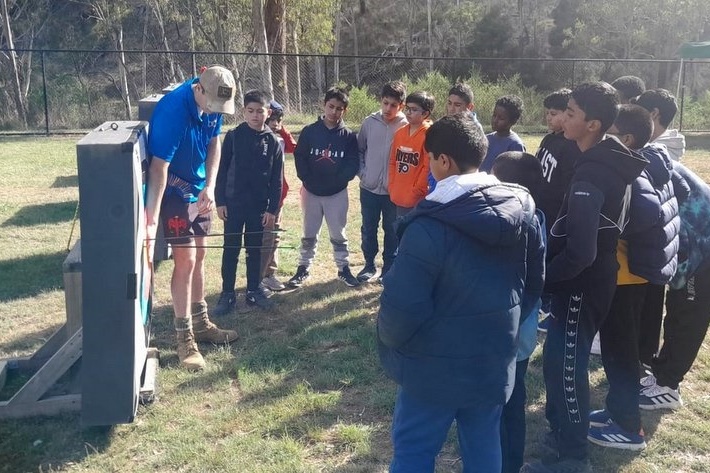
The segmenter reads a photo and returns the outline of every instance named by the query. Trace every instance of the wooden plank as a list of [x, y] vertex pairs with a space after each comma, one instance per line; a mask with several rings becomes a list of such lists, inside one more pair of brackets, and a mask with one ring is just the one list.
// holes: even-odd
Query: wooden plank
[[141, 404], [147, 404], [155, 401], [157, 392], [157, 373], [159, 365], [159, 351], [153, 347], [149, 347], [146, 358], [143, 375], [143, 382], [139, 394], [139, 400]]
[[22, 371], [28, 370], [35, 371], [48, 361], [56, 352], [64, 346], [69, 338], [66, 324], [60, 327], [40, 348], [25, 361], [18, 360], [18, 369]]
[[0, 419], [20, 418], [43, 415], [50, 416], [69, 411], [78, 411], [81, 406], [81, 394], [68, 394], [26, 403], [9, 401], [0, 402]]
[[42, 366], [9, 401], [11, 404], [14, 402], [22, 404], [29, 403], [36, 401], [42, 397], [56, 382], [79, 358], [82, 352], [82, 330], [78, 330], [64, 345]]
[[8, 362], [9, 368], [21, 372], [33, 372], [37, 370], [51, 358], [62, 346], [66, 344], [68, 337], [66, 333], [66, 325], [63, 325], [32, 355], [15, 358], [4, 359], [0, 360]]
[[81, 257], [81, 240], [78, 240], [63, 263], [63, 276], [65, 299], [67, 334], [67, 338], [75, 333], [82, 325], [82, 280]]

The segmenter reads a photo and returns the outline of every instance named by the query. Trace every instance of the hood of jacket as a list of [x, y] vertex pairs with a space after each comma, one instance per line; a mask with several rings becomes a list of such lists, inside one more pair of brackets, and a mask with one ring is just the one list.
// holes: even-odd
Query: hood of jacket
[[511, 246], [517, 244], [524, 224], [528, 224], [534, 219], [535, 205], [533, 200], [526, 189], [520, 186], [500, 182], [493, 176], [481, 172], [450, 177], [439, 182], [434, 192], [424, 200], [420, 202], [416, 208], [401, 221], [398, 227], [398, 234], [402, 234], [407, 225], [416, 218], [424, 216], [438, 220], [456, 229], [466, 236], [492, 246]]
[[657, 143], [650, 143], [639, 150], [640, 154], [649, 161], [645, 169], [654, 188], [659, 188], [668, 183], [671, 179], [671, 175], [673, 166], [665, 146]]
[[668, 129], [654, 140], [654, 143], [665, 145], [672, 160], [676, 161], [680, 161], [685, 151], [686, 143], [684, 135], [680, 133], [677, 129]]
[[604, 173], [611, 172], [620, 177], [623, 182], [630, 185], [641, 173], [648, 164], [648, 160], [639, 153], [628, 149], [616, 137], [608, 136], [595, 146], [584, 152], [579, 157], [575, 166], [577, 170], [589, 164], [600, 165], [595, 167]]

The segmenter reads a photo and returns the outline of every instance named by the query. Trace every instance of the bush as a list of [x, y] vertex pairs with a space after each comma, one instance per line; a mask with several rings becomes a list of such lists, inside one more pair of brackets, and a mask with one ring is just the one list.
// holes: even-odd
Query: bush
[[[707, 92], [696, 100], [685, 97], [683, 107], [683, 131], [702, 130], [706, 130], [710, 128], [710, 91], [705, 91]], [[679, 112], [671, 125], [676, 128], [679, 126], [680, 114]]]
[[370, 114], [380, 109], [378, 99], [374, 96], [369, 94], [366, 87], [354, 87], [350, 89], [349, 96], [349, 102], [346, 115], [345, 116], [346, 123], [352, 128], [358, 128], [364, 119]]

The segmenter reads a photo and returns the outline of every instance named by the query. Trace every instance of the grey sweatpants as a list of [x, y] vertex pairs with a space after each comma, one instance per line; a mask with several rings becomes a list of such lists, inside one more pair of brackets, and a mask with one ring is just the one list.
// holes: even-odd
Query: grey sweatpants
[[329, 230], [330, 240], [333, 246], [334, 259], [339, 270], [348, 265], [348, 259], [349, 255], [345, 230], [349, 203], [348, 199], [347, 188], [336, 194], [329, 196], [318, 196], [310, 193], [303, 186], [300, 191], [301, 199], [301, 206], [303, 214], [303, 236], [301, 244], [299, 265], [310, 266], [315, 256], [318, 236], [324, 217]]

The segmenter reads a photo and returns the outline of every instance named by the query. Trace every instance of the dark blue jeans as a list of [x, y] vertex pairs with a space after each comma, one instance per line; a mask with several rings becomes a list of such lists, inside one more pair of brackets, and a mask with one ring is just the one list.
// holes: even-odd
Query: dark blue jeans
[[435, 460], [445, 441], [452, 422], [456, 420], [460, 452], [463, 460], [463, 473], [479, 472], [484, 473], [498, 472], [501, 468], [500, 418], [503, 406], [475, 406], [464, 408], [437, 406], [419, 400], [399, 387], [393, 419], [392, 436], [394, 451], [394, 456], [390, 466], [390, 473], [434, 473]]
[[523, 465], [523, 461], [526, 433], [526, 428], [525, 415], [527, 396], [525, 380], [529, 359], [517, 361], [514, 389], [510, 398], [503, 409], [501, 421], [502, 473], [518, 473]]
[[227, 204], [227, 219], [224, 223], [224, 245], [221, 269], [222, 281], [222, 291], [231, 292], [235, 290], [237, 265], [243, 240], [246, 247], [247, 291], [256, 291], [260, 282], [261, 250], [263, 236], [262, 215], [261, 210], [246, 209], [242, 207]]
[[396, 219], [396, 207], [390, 200], [389, 195], [379, 195], [360, 188], [360, 198], [362, 219], [361, 234], [361, 246], [366, 264], [374, 264], [375, 258], [379, 250], [378, 237], [378, 228], [381, 216], [384, 238], [382, 256], [384, 268], [388, 269], [394, 260], [398, 244], [397, 238], [394, 227], [394, 223]]

